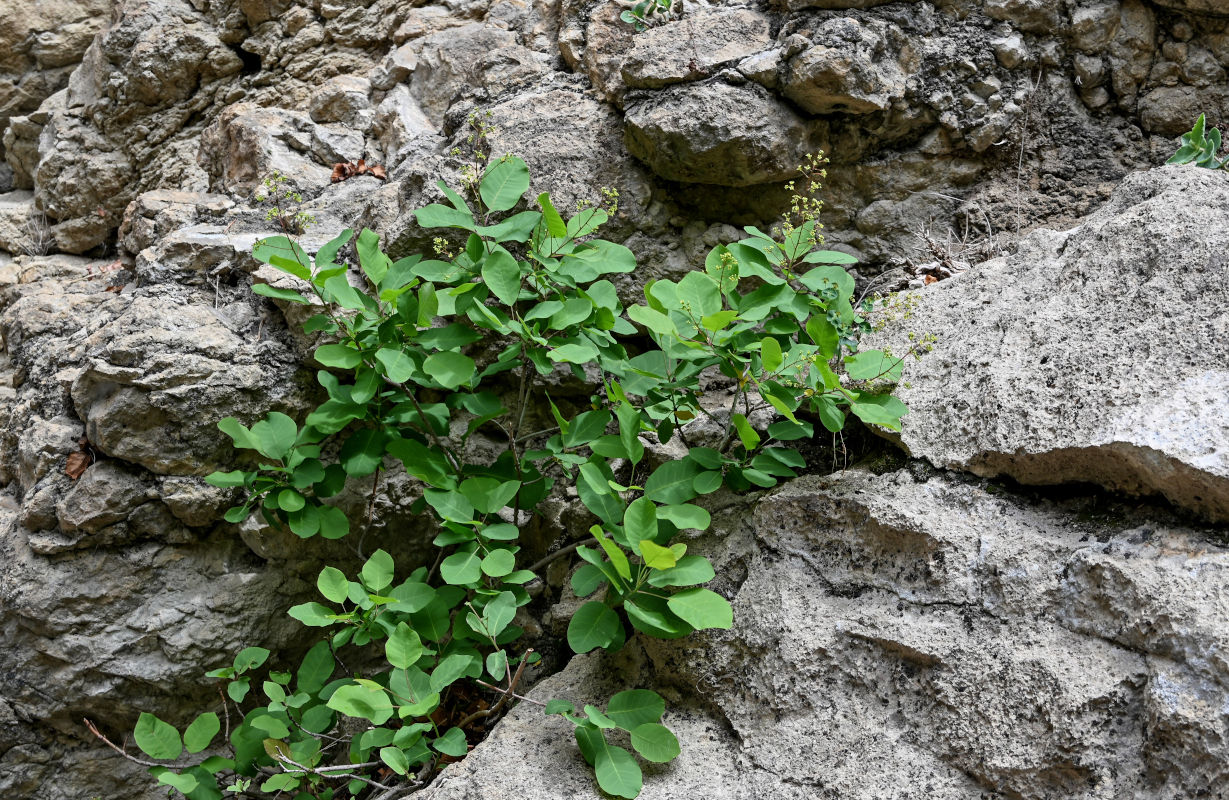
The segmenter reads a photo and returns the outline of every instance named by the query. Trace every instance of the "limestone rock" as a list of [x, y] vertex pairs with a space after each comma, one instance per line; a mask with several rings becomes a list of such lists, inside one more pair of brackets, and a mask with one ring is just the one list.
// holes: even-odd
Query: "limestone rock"
[[225, 109], [214, 123], [202, 134], [200, 162], [209, 171], [215, 190], [249, 195], [260, 186], [262, 181], [275, 173], [285, 178], [288, 187], [305, 189], [323, 186], [329, 182], [331, 170], [310, 154], [312, 134], [316, 127], [305, 114], [277, 109], [263, 109], [250, 104], [236, 104]]
[[906, 89], [906, 78], [916, 57], [899, 30], [884, 26], [868, 27], [854, 20], [837, 18], [822, 25], [818, 37], [820, 42], [790, 60], [782, 88], [784, 95], [808, 112], [815, 114], [837, 113], [860, 114], [888, 111], [894, 102], [903, 99]]
[[[137, 296], [108, 326], [85, 339], [86, 367], [72, 384], [72, 396], [77, 415], [86, 422], [86, 437], [105, 454], [138, 464], [162, 475], [205, 474], [225, 462], [230, 452], [229, 439], [216, 429], [215, 409], [227, 408], [229, 413], [250, 421], [279, 406], [291, 410], [302, 406], [306, 381], [284, 345], [254, 335], [260, 319], [226, 320], [204, 305], [186, 302], [183, 293], [171, 292]], [[236, 401], [249, 396], [251, 405]]]
[[652, 28], [636, 37], [635, 43], [622, 64], [622, 78], [625, 85], [634, 88], [659, 88], [668, 84], [695, 80], [712, 74], [726, 64], [740, 60], [767, 48], [772, 41], [769, 35], [769, 19], [764, 15], [744, 8], [692, 16], [664, 25]]
[[322, 123], [337, 122], [359, 122], [364, 112], [370, 113], [370, 103], [371, 83], [368, 79], [351, 76], [337, 76], [322, 84], [310, 98], [310, 114], [313, 121]]
[[[979, 800], [989, 791], [1004, 797], [1184, 798], [1217, 791], [1226, 776], [1226, 723], [1218, 702], [1229, 680], [1229, 664], [1218, 654], [1229, 620], [1229, 604], [1221, 585], [1229, 568], [1229, 553], [1162, 517], [1138, 528], [1124, 523], [1099, 528], [1066, 513], [938, 477], [917, 481], [907, 471], [879, 476], [855, 471], [830, 479], [803, 479], [760, 500], [752, 515], [738, 502], [715, 514], [715, 551], [736, 618], [733, 630], [674, 642], [634, 637], [623, 654], [578, 656], [564, 672], [540, 684], [529, 696], [599, 703], [625, 687], [655, 686], [667, 696], [665, 723], [679, 733], [684, 752], [673, 765], [646, 770], [644, 795], [658, 798], [820, 797]], [[548, 800], [576, 797], [594, 784], [570, 737], [570, 728], [525, 703], [461, 764], [449, 767], [423, 797], [433, 800], [527, 793]]]
[[[1229, 315], [1223, 299], [1229, 295], [1228, 240], [1229, 176], [1210, 170], [1168, 167], [1128, 176], [1107, 206], [1067, 233], [1041, 232], [1021, 245], [1020, 252], [986, 263], [922, 292], [906, 328], [938, 337], [934, 351], [907, 370], [900, 397], [911, 409], [900, 440], [912, 455], [981, 475], [1006, 475], [1028, 484], [1083, 481], [1130, 493], [1158, 493], [1178, 505], [1217, 520], [1229, 520]], [[898, 353], [908, 349], [901, 325], [890, 338]]]
[[[96, 33], [104, 28], [113, 0], [9, 0], [0, 7], [0, 134], [4, 130], [10, 118], [35, 111], [43, 100], [65, 87], [73, 67], [78, 63]], [[24, 181], [20, 188], [31, 188]]]
[[718, 81], [689, 86], [675, 85], [628, 102], [626, 117], [628, 149], [658, 175], [669, 180], [737, 187], [786, 180], [812, 148], [814, 127], [758, 85], [733, 86]]

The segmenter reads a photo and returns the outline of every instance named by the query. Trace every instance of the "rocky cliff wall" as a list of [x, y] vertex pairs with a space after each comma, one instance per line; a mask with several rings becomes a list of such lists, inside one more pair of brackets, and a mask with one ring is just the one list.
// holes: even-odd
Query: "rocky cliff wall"
[[[743, 224], [770, 221], [786, 205], [785, 179], [808, 150], [829, 152], [829, 238], [878, 268], [937, 257], [918, 235], [930, 235], [956, 262], [1006, 256], [923, 292], [919, 315], [941, 348], [912, 375], [904, 447], [939, 466], [1033, 483], [1087, 481], [1092, 507], [990, 493], [998, 487], [945, 473], [856, 474], [796, 485], [746, 519], [731, 519], [708, 547], [729, 564], [740, 627], [729, 637], [651, 651], [619, 668], [681, 686], [672, 720], [696, 747], [652, 785], [662, 798], [715, 794], [713, 775], [724, 776], [732, 796], [1215, 797], [1226, 753], [1225, 672], [1215, 649], [1226, 626], [1218, 532], [1226, 497], [1224, 190], [1224, 178], [1167, 169], [1133, 180], [1100, 215], [1069, 234], [1040, 233], [1009, 252], [1003, 235], [1044, 223], [1064, 227], [1104, 204], [1125, 174], [1160, 162], [1198, 111], [1228, 117], [1229, 20], [1214, 2], [794, 2], [773, 5], [687, 4], [680, 20], [636, 35], [617, 18], [618, 3], [207, 2], [127, 0], [118, 3], [5, 4], [0, 19], [0, 134], [8, 167], [0, 197], [0, 480], [5, 484], [0, 549], [0, 793], [36, 798], [139, 797], [149, 777], [84, 735], [83, 715], [119, 736], [142, 708], [182, 722], [216, 691], [200, 675], [250, 643], [294, 648], [296, 632], [280, 613], [310, 591], [317, 558], [354, 554], [305, 548], [272, 530], [216, 522], [226, 500], [199, 477], [233, 457], [214, 420], [276, 408], [294, 414], [314, 399], [295, 320], [250, 293], [251, 282], [275, 279], [245, 254], [271, 227], [252, 193], [270, 171], [283, 173], [318, 220], [307, 245], [347, 225], [371, 225], [403, 252], [429, 243], [408, 212], [435, 197], [434, 180], [456, 175], [471, 113], [494, 125], [493, 150], [524, 155], [539, 186], [570, 205], [616, 187], [621, 205], [611, 233], [641, 257], [639, 279], [682, 271]], [[592, 791], [569, 743], [550, 728], [520, 729], [524, 708], [478, 754], [440, 779], [439, 796], [500, 796], [476, 776], [482, 764], [531, 762], [515, 740], [560, 751], [541, 763], [552, 785]], [[380, 491], [365, 542], [414, 557], [417, 527], [403, 510], [411, 490], [393, 480]], [[1159, 493], [1184, 512], [1116, 506], [1118, 518], [1095, 522], [1104, 490]], [[583, 659], [554, 683], [579, 696], [601, 690], [597, 659]], [[329, 183], [333, 163], [365, 157], [389, 173]], [[75, 453], [95, 462], [75, 481], [64, 468]], [[995, 357], [1015, 366], [988, 378], [980, 367]], [[524, 772], [522, 796], [540, 796], [536, 773]], [[1104, 337], [1096, 354], [1066, 345]]]

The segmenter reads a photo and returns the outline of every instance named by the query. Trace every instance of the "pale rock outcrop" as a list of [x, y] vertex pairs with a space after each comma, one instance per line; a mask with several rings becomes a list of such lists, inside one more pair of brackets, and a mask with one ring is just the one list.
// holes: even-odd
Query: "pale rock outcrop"
[[[108, 22], [113, 0], [8, 0], [0, 8], [0, 135], [11, 118], [35, 111], [43, 101], [66, 86], [70, 75], [94, 37]], [[29, 189], [32, 185], [28, 174], [9, 172], [0, 163], [0, 193], [16, 188]], [[4, 154], [4, 146], [0, 143], [0, 161]]]
[[[1229, 730], [1221, 702], [1229, 682], [1229, 665], [1220, 652], [1229, 622], [1229, 599], [1224, 590], [1229, 553], [1162, 516], [1112, 523], [1083, 522], [1046, 504], [1007, 497], [943, 476], [915, 477], [907, 470], [878, 476], [857, 470], [822, 479], [804, 478], [757, 501], [751, 514], [742, 500], [717, 512], [713, 540], [690, 543], [716, 555], [720, 584], [734, 604], [734, 629], [672, 643], [637, 637], [620, 655], [583, 655], [529, 695], [601, 704], [619, 689], [655, 686], [669, 698], [664, 722], [680, 735], [684, 753], [671, 765], [646, 769], [644, 796], [658, 798], [936, 798], [974, 800], [990, 797], [1160, 799], [1214, 796], [1228, 776]], [[523, 703], [463, 763], [449, 767], [422, 797], [431, 800], [525, 794], [550, 800], [594, 792], [593, 781], [572, 740], [570, 724]]]
[[940, 466], [986, 475], [1006, 475], [1029, 485], [1088, 481], [1118, 491], [1161, 494], [1173, 503], [1216, 521], [1229, 521], [1229, 289], [1229, 176], [1212, 170], [1168, 167], [1127, 177], [1109, 203], [1068, 233], [1041, 232], [1021, 242], [1017, 253], [990, 261], [920, 292], [907, 320], [889, 327], [885, 340], [900, 354], [911, 347], [905, 333], [935, 337], [934, 350], [907, 369], [900, 396], [911, 409], [900, 440], [910, 453]]
[[629, 101], [626, 113], [628, 150], [649, 165], [658, 176], [677, 181], [739, 187], [785, 180], [793, 175], [807, 153], [816, 150], [822, 125], [808, 122], [757, 85], [732, 86], [718, 81], [686, 87], [674, 85], [641, 99]]

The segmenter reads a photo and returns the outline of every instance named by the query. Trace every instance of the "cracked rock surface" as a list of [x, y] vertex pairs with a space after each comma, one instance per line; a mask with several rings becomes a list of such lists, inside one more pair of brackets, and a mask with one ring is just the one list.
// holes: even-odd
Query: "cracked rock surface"
[[[1226, 715], [1229, 552], [1166, 517], [1083, 521], [1056, 504], [997, 494], [942, 474], [920, 479], [908, 470], [879, 475], [854, 470], [825, 478], [803, 478], [758, 500], [751, 514], [742, 500], [715, 514], [714, 534], [690, 545], [713, 554], [720, 576], [745, 575], [725, 587], [734, 606], [734, 629], [671, 643], [638, 638], [625, 654], [577, 656], [565, 671], [542, 682], [529, 696], [601, 703], [617, 690], [665, 684], [668, 701], [664, 722], [679, 734], [684, 753], [669, 766], [646, 769], [644, 796], [656, 798], [950, 798], [1216, 798], [1226, 780]], [[524, 703], [462, 763], [451, 766], [423, 796], [432, 800], [510, 796], [572, 799], [593, 788], [571, 736], [571, 724]]]
[[1108, 204], [1066, 233], [1040, 232], [1022, 242], [1014, 254], [980, 264], [957, 277], [928, 286], [908, 299], [882, 336], [898, 354], [909, 350], [908, 335], [936, 337], [933, 351], [907, 366], [899, 396], [911, 408], [899, 439], [911, 454], [941, 466], [985, 476], [1006, 475], [1026, 484], [1090, 483], [1135, 494], [1156, 494], [1211, 521], [1229, 522], [1229, 250], [1229, 173], [1168, 167], [1127, 177]]

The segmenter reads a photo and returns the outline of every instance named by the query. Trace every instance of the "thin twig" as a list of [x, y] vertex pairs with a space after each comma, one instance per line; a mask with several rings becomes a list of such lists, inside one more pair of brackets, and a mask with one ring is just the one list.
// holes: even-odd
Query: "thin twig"
[[510, 692], [481, 680], [475, 678], [475, 682], [485, 687], [502, 693], [509, 694], [515, 699], [533, 704], [545, 708], [547, 704], [542, 702], [525, 696]]
[[529, 571], [536, 573], [542, 568], [559, 558], [575, 551], [580, 547], [599, 543], [595, 537], [589, 538], [562, 548], [549, 554], [528, 568]]
[[509, 697], [513, 695], [527, 665], [529, 656], [535, 652], [531, 647], [525, 651], [515, 674], [509, 684], [509, 690], [495, 688], [501, 693], [501, 697], [493, 707], [472, 713], [457, 724], [458, 728], [464, 729], [466, 725], [477, 719], [486, 717], [496, 714], [508, 701]]
[[130, 754], [124, 749], [114, 743], [101, 733], [94, 723], [87, 718], [82, 720], [89, 731], [109, 747], [129, 761], [147, 767], [165, 767], [169, 769], [181, 769], [193, 766], [193, 764], [162, 764], [142, 759]]

